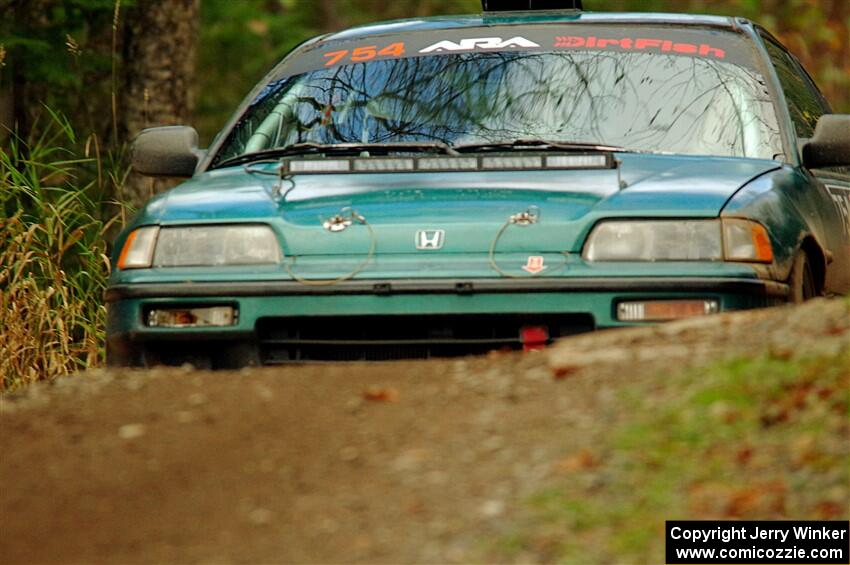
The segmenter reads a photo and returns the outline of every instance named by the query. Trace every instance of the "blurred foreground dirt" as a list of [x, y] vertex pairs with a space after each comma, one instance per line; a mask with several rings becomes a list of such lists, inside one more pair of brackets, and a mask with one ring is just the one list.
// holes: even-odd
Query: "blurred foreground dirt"
[[[782, 359], [822, 352], [841, 355], [850, 341], [848, 302], [821, 300], [802, 306], [727, 315], [651, 328], [604, 332], [566, 340], [544, 352], [441, 361], [298, 366], [215, 373], [173, 369], [142, 371], [94, 371], [35, 386], [0, 400], [0, 563], [84, 562], [141, 563], [162, 562], [469, 562], [493, 555], [489, 543], [510, 531], [528, 496], [547, 486], [563, 465], [583, 466], [582, 458], [563, 459], [601, 437], [612, 420], [623, 417], [621, 397], [662, 378], [668, 381], [687, 366], [702, 366], [726, 357], [770, 356]], [[520, 555], [517, 560], [546, 559], [546, 555]]]

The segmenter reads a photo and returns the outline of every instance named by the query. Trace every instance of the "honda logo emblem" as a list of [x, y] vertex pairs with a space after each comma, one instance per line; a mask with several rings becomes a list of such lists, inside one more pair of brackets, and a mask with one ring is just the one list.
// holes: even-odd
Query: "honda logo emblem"
[[420, 230], [416, 232], [415, 242], [417, 250], [437, 250], [442, 248], [445, 240], [445, 230]]

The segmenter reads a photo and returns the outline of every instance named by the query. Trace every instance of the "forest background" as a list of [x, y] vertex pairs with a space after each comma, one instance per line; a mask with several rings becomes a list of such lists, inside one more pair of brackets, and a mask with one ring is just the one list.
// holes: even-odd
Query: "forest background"
[[[317, 34], [377, 20], [481, 11], [479, 0], [0, 0], [0, 45], [6, 53], [0, 71], [0, 125], [26, 133], [46, 105], [67, 115], [77, 129], [98, 133], [104, 143], [122, 142], [140, 126], [182, 122], [196, 125], [203, 143], [209, 141], [250, 88], [295, 45]], [[850, 112], [850, 2], [842, 0], [585, 0], [586, 11], [659, 11], [737, 15], [756, 20], [777, 35], [812, 74], [837, 111]], [[113, 92], [116, 96], [117, 129], [107, 122], [104, 109], [111, 108]]]

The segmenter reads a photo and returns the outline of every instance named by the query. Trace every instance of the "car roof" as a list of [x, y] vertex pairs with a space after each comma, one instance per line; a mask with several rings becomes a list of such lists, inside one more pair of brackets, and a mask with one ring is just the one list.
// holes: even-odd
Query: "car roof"
[[748, 23], [745, 19], [722, 16], [683, 14], [679, 13], [600, 13], [563, 10], [554, 11], [496, 12], [491, 13], [413, 18], [372, 23], [351, 28], [323, 36], [322, 41], [329, 41], [403, 32], [483, 27], [497, 25], [567, 23], [628, 24], [651, 24], [684, 26], [715, 27], [735, 29], [742, 23]]

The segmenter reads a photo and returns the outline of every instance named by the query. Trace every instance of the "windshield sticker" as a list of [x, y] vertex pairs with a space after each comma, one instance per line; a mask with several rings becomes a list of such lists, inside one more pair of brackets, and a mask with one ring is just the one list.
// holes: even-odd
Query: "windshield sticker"
[[608, 49], [613, 48], [623, 50], [650, 50], [665, 53], [673, 53], [689, 55], [698, 55], [704, 57], [712, 57], [723, 60], [726, 56], [725, 50], [703, 43], [697, 44], [676, 42], [668, 40], [653, 38], [602, 38], [595, 36], [558, 36], [554, 44], [554, 48], [597, 49]]
[[483, 38], [461, 39], [458, 43], [448, 40], [444, 40], [419, 50], [419, 53], [461, 52], [465, 51], [486, 50], [512, 49], [519, 48], [540, 48], [538, 44], [522, 37], [517, 36], [503, 41], [500, 37], [487, 37]]
[[377, 57], [384, 58], [399, 58], [405, 56], [405, 44], [402, 42], [396, 42], [381, 48], [376, 45], [371, 45], [354, 48], [353, 50], [338, 50], [325, 53], [323, 55], [327, 60], [324, 66], [332, 66], [339, 63], [358, 62], [363, 62], [371, 60]]
[[433, 31], [419, 31], [328, 41], [315, 44], [289, 58], [279, 69], [278, 78], [320, 69], [377, 61], [432, 56], [444, 56], [499, 52], [529, 53], [560, 52], [618, 52], [640, 54], [699, 58], [744, 66], [754, 70], [760, 70], [758, 55], [749, 41], [740, 34], [731, 31], [687, 26], [676, 28], [663, 28], [641, 25], [568, 24], [570, 25], [501, 26]]

